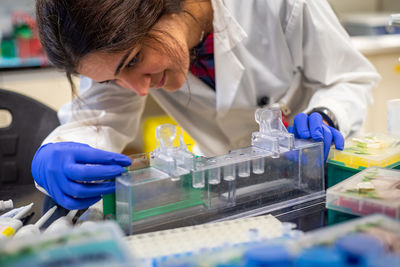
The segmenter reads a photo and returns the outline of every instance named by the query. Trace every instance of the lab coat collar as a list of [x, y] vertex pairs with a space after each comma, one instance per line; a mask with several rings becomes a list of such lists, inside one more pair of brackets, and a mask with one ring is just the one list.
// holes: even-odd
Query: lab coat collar
[[247, 34], [233, 16], [226, 6], [224, 5], [223, 0], [212, 0], [212, 5], [214, 14], [213, 17], [213, 22], [214, 38], [218, 41], [221, 46], [221, 52], [226, 52], [230, 51], [239, 43], [245, 38], [247, 38]]
[[245, 38], [247, 38], [247, 34], [235, 19], [222, 0], [212, 0], [213, 11], [214, 47], [214, 56], [216, 85], [216, 101], [218, 116], [222, 116], [227, 113], [232, 104], [240, 83], [245, 68], [232, 50], [239, 43]]

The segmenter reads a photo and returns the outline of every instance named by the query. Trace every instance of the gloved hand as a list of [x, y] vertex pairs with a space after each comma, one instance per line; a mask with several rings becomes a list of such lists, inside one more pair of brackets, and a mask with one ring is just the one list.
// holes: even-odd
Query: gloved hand
[[51, 143], [41, 146], [36, 153], [32, 162], [32, 174], [37, 184], [44, 188], [58, 204], [68, 209], [82, 209], [86, 208], [100, 200], [101, 195], [115, 192], [115, 185], [114, 181], [100, 181], [113, 178], [124, 172], [123, 166], [129, 166], [132, 162], [127, 156], [120, 154], [101, 150], [93, 148], [86, 144], [71, 142], [61, 142], [59, 143]]
[[327, 125], [323, 121], [322, 116], [318, 113], [313, 113], [308, 116], [304, 113], [300, 113], [295, 116], [294, 120], [294, 124], [288, 128], [289, 132], [294, 134], [296, 138], [308, 139], [311, 138], [316, 141], [323, 141], [324, 145], [324, 159], [326, 162], [332, 142], [334, 142], [336, 149], [343, 150], [344, 146], [344, 139], [342, 135], [339, 131], [332, 127]]

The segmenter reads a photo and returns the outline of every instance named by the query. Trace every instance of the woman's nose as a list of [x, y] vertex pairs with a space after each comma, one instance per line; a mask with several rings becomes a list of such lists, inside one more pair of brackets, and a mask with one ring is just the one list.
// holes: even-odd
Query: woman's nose
[[147, 95], [150, 87], [151, 80], [151, 76], [147, 74], [141, 75], [134, 75], [130, 74], [132, 75], [125, 75], [121, 77], [118, 78], [117, 83], [121, 86], [125, 88], [130, 89], [136, 92], [138, 95], [143, 96]]

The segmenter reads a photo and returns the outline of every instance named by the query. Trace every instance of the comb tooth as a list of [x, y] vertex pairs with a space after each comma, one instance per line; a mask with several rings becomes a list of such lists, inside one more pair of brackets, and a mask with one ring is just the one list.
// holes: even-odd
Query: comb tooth
[[219, 184], [221, 181], [221, 168], [219, 167], [215, 168], [213, 168], [208, 170], [208, 183], [214, 185]]
[[235, 168], [236, 166], [235, 164], [231, 164], [223, 167], [223, 176], [225, 181], [231, 181], [235, 180], [236, 176], [236, 172]]
[[253, 169], [253, 173], [256, 174], [263, 174], [265, 170], [265, 163], [264, 158], [259, 158], [261, 159], [255, 159], [252, 161]]

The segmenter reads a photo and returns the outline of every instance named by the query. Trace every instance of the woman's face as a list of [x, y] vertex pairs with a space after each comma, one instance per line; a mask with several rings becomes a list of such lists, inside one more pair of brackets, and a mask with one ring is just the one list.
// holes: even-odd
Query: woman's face
[[[90, 53], [81, 60], [78, 69], [79, 73], [92, 79], [98, 82], [103, 82], [114, 81], [121, 86], [135, 91], [137, 94], [142, 96], [147, 95], [150, 88], [158, 89], [162, 88], [168, 91], [176, 91], [184, 84], [188, 70], [189, 64], [189, 32], [179, 15], [166, 15], [159, 20], [154, 26], [152, 30], [152, 34], [158, 37], [161, 42], [151, 41], [151, 43], [145, 42], [139, 46], [133, 47], [128, 51], [120, 53], [112, 53], [98, 52]], [[169, 36], [174, 37], [173, 41]]]

